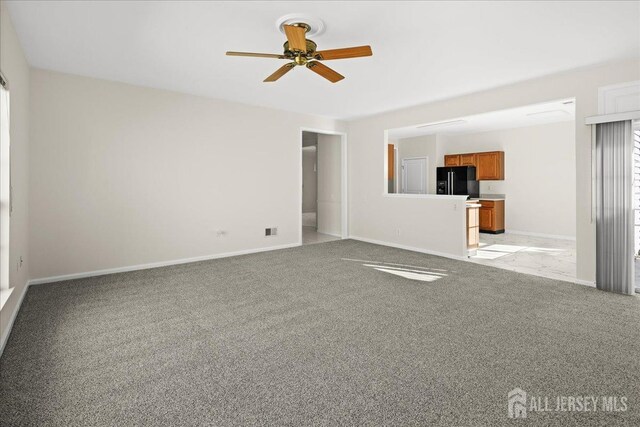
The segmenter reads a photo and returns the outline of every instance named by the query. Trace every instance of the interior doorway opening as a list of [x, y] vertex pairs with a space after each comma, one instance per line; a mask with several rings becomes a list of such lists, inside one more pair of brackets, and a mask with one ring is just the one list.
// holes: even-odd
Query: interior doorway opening
[[344, 135], [302, 130], [302, 168], [301, 227], [301, 244], [319, 243], [341, 239], [344, 235], [346, 199], [345, 200], [344, 169]]

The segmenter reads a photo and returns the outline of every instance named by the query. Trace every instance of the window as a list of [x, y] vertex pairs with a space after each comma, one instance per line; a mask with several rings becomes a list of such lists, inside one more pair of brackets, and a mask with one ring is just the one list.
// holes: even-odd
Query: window
[[4, 294], [2, 300], [10, 288], [9, 277], [9, 226], [11, 205], [10, 190], [10, 119], [9, 92], [7, 88], [6, 80], [0, 74], [0, 184], [0, 291]]

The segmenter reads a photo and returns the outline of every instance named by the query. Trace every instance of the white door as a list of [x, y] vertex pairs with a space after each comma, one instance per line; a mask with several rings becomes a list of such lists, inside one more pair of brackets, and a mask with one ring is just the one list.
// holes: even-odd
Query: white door
[[406, 158], [402, 160], [402, 173], [403, 193], [412, 194], [427, 194], [427, 158]]

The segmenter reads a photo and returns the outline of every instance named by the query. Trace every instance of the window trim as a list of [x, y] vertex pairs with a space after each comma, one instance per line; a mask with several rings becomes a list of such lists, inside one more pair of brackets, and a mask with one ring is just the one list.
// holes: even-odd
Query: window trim
[[[6, 113], [3, 108], [0, 112], [0, 114], [6, 115], [6, 129], [0, 128], [0, 138], [4, 139], [6, 134], [7, 141], [2, 141], [0, 145], [0, 163], [2, 167], [0, 171], [0, 244], [4, 250], [0, 254], [0, 290], [3, 294], [0, 302], [6, 302], [6, 294], [12, 290], [10, 278], [10, 220], [12, 208], [11, 179], [11, 152], [10, 148], [11, 128], [10, 94], [6, 78], [0, 72], [0, 95], [2, 104], [6, 103]], [[0, 118], [4, 124], [5, 118]]]

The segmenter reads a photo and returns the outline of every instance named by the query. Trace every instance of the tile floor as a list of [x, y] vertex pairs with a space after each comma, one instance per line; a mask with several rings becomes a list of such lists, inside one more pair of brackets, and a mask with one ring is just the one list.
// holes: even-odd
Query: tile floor
[[576, 277], [576, 241], [568, 240], [512, 234], [500, 234], [496, 235], [480, 233], [480, 248], [475, 256], [468, 258], [472, 262], [488, 265], [513, 271], [541, 276], [559, 280], [574, 281]]
[[315, 212], [308, 212], [302, 214], [302, 241], [303, 245], [309, 244], [320, 243], [337, 240], [341, 238], [325, 234], [318, 233], [316, 228], [317, 220]]
[[303, 245], [327, 242], [337, 240], [341, 238], [330, 235], [319, 233], [317, 232], [315, 227], [303, 226], [302, 229], [302, 241]]
[[302, 225], [305, 226], [309, 226], [316, 227], [317, 221], [316, 216], [316, 212], [303, 212], [302, 215]]

